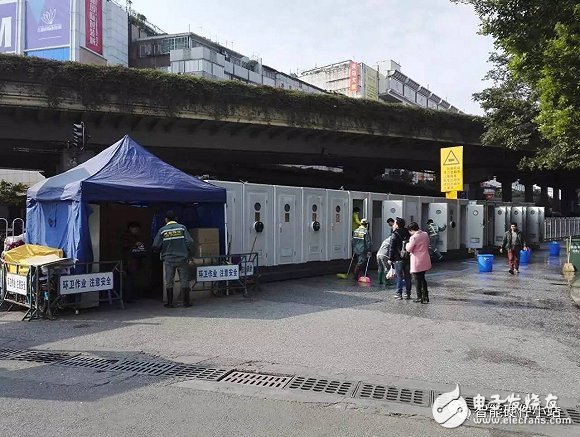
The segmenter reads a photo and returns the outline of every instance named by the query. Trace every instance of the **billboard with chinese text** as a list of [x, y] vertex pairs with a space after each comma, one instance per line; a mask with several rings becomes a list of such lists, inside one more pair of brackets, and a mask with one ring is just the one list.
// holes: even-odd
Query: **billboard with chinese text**
[[102, 5], [102, 0], [85, 0], [85, 47], [90, 50], [101, 55], [103, 54], [102, 14], [103, 16]]
[[71, 0], [26, 0], [26, 49], [39, 49], [66, 46], [70, 44], [71, 22]]

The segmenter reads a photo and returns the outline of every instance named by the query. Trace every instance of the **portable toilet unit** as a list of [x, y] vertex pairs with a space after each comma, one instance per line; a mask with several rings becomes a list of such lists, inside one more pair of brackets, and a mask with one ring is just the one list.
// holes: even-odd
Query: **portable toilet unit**
[[351, 243], [351, 229], [350, 220], [352, 213], [349, 207], [349, 192], [341, 190], [326, 190], [327, 199], [326, 204], [327, 207], [325, 228], [327, 233], [327, 242], [326, 246], [327, 250], [326, 257], [327, 260], [344, 259], [349, 259], [349, 250]]
[[460, 247], [460, 225], [459, 204], [457, 199], [447, 199], [448, 208], [447, 229], [447, 250], [458, 250]]
[[383, 216], [384, 218], [382, 226], [382, 233], [384, 237], [383, 239], [387, 237], [392, 231], [391, 227], [388, 225], [387, 221], [390, 217], [395, 220], [398, 217], [403, 217], [404, 213], [404, 200], [400, 199], [394, 200], [389, 199], [382, 202]]
[[430, 203], [428, 211], [428, 216], [425, 222], [429, 219], [432, 219], [437, 226], [441, 228], [446, 227], [444, 231], [439, 232], [439, 237], [438, 248], [441, 253], [447, 252], [448, 248], [448, 244], [449, 222], [448, 218], [449, 216], [449, 204], [442, 199], [436, 199], [442, 201]]
[[421, 205], [419, 196], [404, 196], [404, 213], [403, 217], [407, 225], [412, 222], [417, 222], [421, 226], [421, 219], [422, 221], [421, 212]]
[[276, 255], [274, 261], [275, 265], [294, 264], [302, 262], [302, 230], [301, 226], [303, 222], [302, 203], [302, 189], [297, 187], [279, 186], [274, 186], [274, 193], [275, 201], [274, 206], [275, 228], [275, 245]]
[[464, 221], [462, 215], [462, 222], [465, 222], [466, 236], [465, 244], [466, 248], [477, 249], [483, 248], [485, 245], [485, 233], [486, 229], [485, 224], [485, 212], [486, 206], [482, 204], [478, 204], [475, 202], [471, 202], [466, 205], [466, 213]]
[[226, 250], [231, 254], [239, 254], [244, 252], [243, 237], [244, 239], [243, 213], [244, 209], [243, 204], [244, 184], [240, 182], [233, 182], [208, 180], [207, 182], [219, 187], [226, 189], [227, 196], [226, 211], [226, 228], [227, 232], [226, 241]]
[[494, 214], [494, 226], [495, 230], [494, 235], [494, 246], [502, 246], [504, 236], [510, 221], [509, 213], [511, 208], [507, 206], [496, 206]]
[[326, 204], [327, 198], [327, 194], [325, 189], [313, 188], [302, 188], [302, 262], [319, 261], [326, 261], [326, 248], [327, 228], [328, 224]]
[[[389, 195], [385, 193], [371, 193], [369, 194], [370, 210], [371, 214], [369, 218], [371, 238], [372, 238], [372, 243], [371, 250], [374, 252], [378, 251], [382, 242], [390, 233], [390, 228], [386, 224], [386, 218], [384, 215], [383, 202], [389, 199]], [[389, 233], [385, 233], [386, 228], [389, 228], [387, 231]]]
[[459, 236], [459, 244], [460, 248], [467, 248], [468, 239], [467, 232], [467, 207], [470, 201], [466, 199], [457, 199], [458, 208], [458, 212], [459, 218], [458, 216]]
[[545, 237], [544, 233], [545, 229], [544, 227], [545, 215], [545, 208], [543, 207], [538, 207], [538, 211], [539, 219], [538, 217], [540, 230], [539, 233], [539, 242], [543, 242]]
[[275, 232], [274, 209], [274, 186], [258, 184], [246, 183], [244, 186], [244, 203], [243, 226], [244, 235], [242, 253], [254, 252], [258, 253], [258, 259], [259, 265], [266, 266], [270, 266], [275, 264], [275, 256], [274, 246]]
[[425, 196], [419, 196], [419, 206], [421, 214], [420, 215], [422, 219], [420, 223], [418, 222], [421, 229], [427, 230], [427, 222], [429, 215], [429, 205], [432, 203], [437, 202], [437, 198]]
[[523, 234], [524, 236], [527, 234], [526, 229], [526, 207], [522, 206], [511, 206], [511, 217], [510, 221], [516, 223], [518, 228]]
[[541, 214], [540, 207], [530, 206], [526, 208], [526, 237], [527, 243], [539, 243], [541, 240], [541, 233], [543, 225], [543, 219], [540, 221]]
[[349, 191], [350, 205], [350, 217], [349, 221], [351, 225], [351, 232], [353, 229], [352, 217], [355, 206], [360, 209], [359, 219], [365, 218], [369, 219], [370, 211], [369, 201], [370, 193], [368, 192]]

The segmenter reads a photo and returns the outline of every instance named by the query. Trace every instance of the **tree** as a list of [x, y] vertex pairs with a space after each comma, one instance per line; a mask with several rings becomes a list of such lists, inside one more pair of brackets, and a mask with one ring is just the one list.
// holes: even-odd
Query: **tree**
[[480, 33], [494, 37], [498, 54], [491, 56], [497, 70], [489, 75], [494, 81], [495, 86], [475, 95], [488, 116], [487, 129], [483, 142], [499, 143], [513, 149], [524, 148], [532, 144], [538, 147], [536, 155], [523, 161], [524, 166], [531, 169], [563, 169], [570, 170], [580, 168], [580, 65], [580, 4], [575, 0], [450, 0], [456, 3], [472, 4], [481, 20]]
[[21, 207], [25, 205], [27, 186], [23, 184], [19, 183], [15, 184], [2, 180], [0, 182], [0, 204], [7, 206], [16, 206]]

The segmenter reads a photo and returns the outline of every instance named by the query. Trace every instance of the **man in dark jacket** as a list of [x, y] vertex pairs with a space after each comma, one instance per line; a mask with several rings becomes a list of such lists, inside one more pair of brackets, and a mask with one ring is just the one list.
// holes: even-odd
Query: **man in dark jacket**
[[522, 232], [518, 230], [516, 223], [511, 223], [510, 228], [505, 234], [500, 251], [500, 253], [507, 249], [508, 253], [509, 269], [509, 273], [513, 275], [514, 271], [519, 274], [520, 250], [527, 250], [526, 243]]
[[153, 242], [153, 248], [160, 251], [160, 257], [163, 262], [164, 270], [165, 285], [167, 292], [167, 302], [166, 307], [173, 308], [173, 286], [176, 269], [179, 275], [183, 299], [183, 305], [187, 307], [191, 306], [190, 301], [190, 292], [188, 274], [188, 258], [193, 245], [193, 240], [186, 227], [176, 222], [176, 217], [173, 211], [167, 211], [165, 219], [166, 225], [159, 230]]
[[408, 242], [411, 235], [405, 227], [405, 220], [401, 218], [397, 217], [393, 226], [393, 232], [388, 257], [388, 261], [389, 265], [394, 264], [397, 278], [396, 281], [397, 291], [395, 297], [400, 300], [402, 299], [403, 289], [403, 279], [405, 283], [406, 293], [406, 299], [410, 299], [412, 286], [410, 270], [410, 260], [408, 256], [405, 260], [401, 256], [401, 251], [403, 250], [404, 244]]

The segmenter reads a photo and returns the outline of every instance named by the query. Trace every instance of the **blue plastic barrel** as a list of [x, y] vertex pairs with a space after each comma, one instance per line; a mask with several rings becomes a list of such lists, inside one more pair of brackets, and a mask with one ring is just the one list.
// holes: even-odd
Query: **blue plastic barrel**
[[483, 273], [486, 272], [491, 272], [493, 268], [494, 255], [488, 254], [484, 254], [482, 255], [478, 255], [478, 264], [479, 272]]
[[531, 253], [532, 253], [531, 249], [528, 248], [528, 250], [520, 250], [520, 264], [529, 264], [531, 261]]
[[549, 255], [552, 256], [559, 256], [560, 252], [560, 243], [558, 242], [550, 242], [548, 246], [549, 250]]

